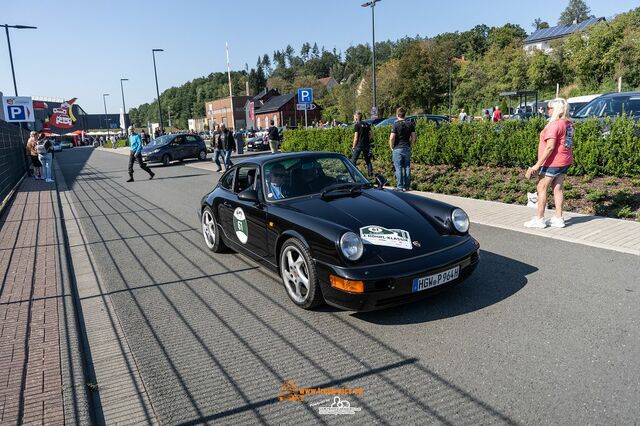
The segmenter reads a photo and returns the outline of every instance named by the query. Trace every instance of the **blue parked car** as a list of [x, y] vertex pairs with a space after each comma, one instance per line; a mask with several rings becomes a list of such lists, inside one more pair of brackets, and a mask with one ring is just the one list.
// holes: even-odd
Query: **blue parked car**
[[207, 148], [205, 143], [200, 136], [192, 134], [172, 134], [161, 136], [153, 140], [142, 149], [142, 157], [144, 162], [160, 162], [165, 166], [169, 165], [171, 161], [188, 159], [193, 158], [200, 160], [206, 160], [207, 156]]

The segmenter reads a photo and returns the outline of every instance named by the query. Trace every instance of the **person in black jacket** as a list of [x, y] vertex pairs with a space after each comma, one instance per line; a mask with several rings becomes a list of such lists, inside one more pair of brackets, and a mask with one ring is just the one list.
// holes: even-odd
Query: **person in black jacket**
[[271, 150], [272, 153], [276, 153], [279, 147], [280, 139], [280, 135], [277, 127], [275, 127], [275, 123], [273, 119], [270, 122], [270, 126], [268, 129], [268, 136], [269, 146]]
[[233, 136], [233, 132], [226, 127], [225, 123], [220, 124], [220, 129], [219, 144], [222, 146], [224, 157], [225, 170], [227, 170], [234, 165], [231, 161], [231, 154], [236, 151], [235, 140]]
[[357, 111], [354, 117], [355, 121], [353, 142], [352, 147], [352, 156], [351, 160], [353, 164], [357, 166], [357, 160], [362, 152], [367, 168], [367, 172], [369, 177], [373, 176], [372, 165], [372, 153], [371, 138], [372, 140], [371, 126], [366, 122], [362, 121], [362, 113]]

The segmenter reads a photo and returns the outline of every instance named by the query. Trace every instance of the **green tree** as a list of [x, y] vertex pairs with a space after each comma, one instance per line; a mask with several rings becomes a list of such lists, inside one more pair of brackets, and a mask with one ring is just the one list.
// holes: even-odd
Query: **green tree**
[[560, 16], [558, 23], [560, 25], [569, 25], [575, 22], [580, 22], [584, 21], [588, 19], [593, 16], [590, 15], [591, 11], [590, 9], [583, 0], [569, 0], [569, 4], [565, 9]]
[[489, 47], [503, 48], [515, 42], [520, 43], [527, 37], [527, 34], [523, 28], [518, 25], [508, 23], [501, 27], [494, 27], [489, 31], [488, 40]]
[[532, 26], [533, 26], [536, 31], [541, 29], [545, 29], [549, 28], [549, 26], [548, 22], [544, 21], [540, 18], [536, 18], [533, 22]]

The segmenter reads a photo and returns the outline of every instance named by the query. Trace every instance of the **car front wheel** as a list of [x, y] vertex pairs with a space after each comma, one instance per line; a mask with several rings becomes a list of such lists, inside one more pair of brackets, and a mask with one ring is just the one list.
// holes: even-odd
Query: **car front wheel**
[[310, 309], [320, 304], [324, 301], [318, 281], [315, 266], [312, 261], [310, 252], [304, 244], [299, 240], [295, 238], [290, 238], [283, 245], [280, 255], [280, 273], [287, 293], [290, 298], [295, 304], [304, 309]]
[[171, 159], [169, 155], [167, 154], [165, 154], [162, 158], [162, 163], [164, 166], [168, 166], [170, 163]]
[[203, 210], [201, 217], [202, 231], [205, 243], [210, 250], [217, 253], [222, 252], [227, 248], [221, 238], [213, 212], [210, 207], [206, 206]]
[[206, 150], [202, 149], [204, 150], [200, 150], [198, 157], [199, 160], [202, 161], [206, 160], [207, 154]]

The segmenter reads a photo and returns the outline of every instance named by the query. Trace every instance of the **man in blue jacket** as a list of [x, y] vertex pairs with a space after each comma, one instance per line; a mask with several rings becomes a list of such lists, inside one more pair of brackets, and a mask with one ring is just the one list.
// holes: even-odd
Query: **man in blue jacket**
[[136, 132], [132, 125], [128, 127], [129, 136], [130, 154], [129, 161], [129, 165], [128, 172], [130, 177], [127, 182], [134, 182], [133, 173], [133, 163], [137, 160], [139, 165], [142, 170], [146, 171], [149, 175], [149, 179], [153, 179], [155, 175], [146, 165], [143, 161], [141, 153], [142, 149], [142, 143], [140, 135]]

